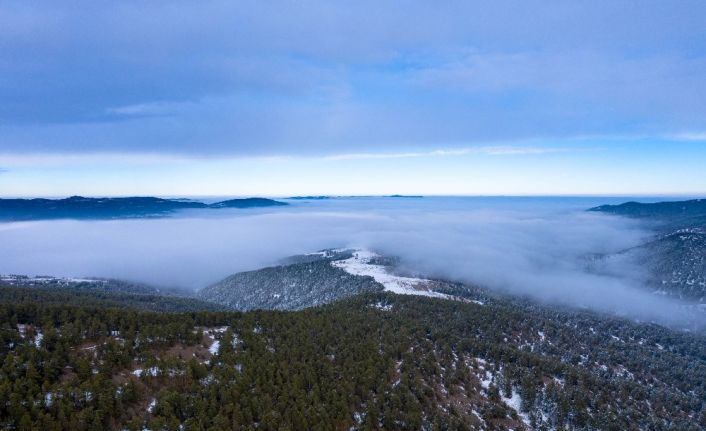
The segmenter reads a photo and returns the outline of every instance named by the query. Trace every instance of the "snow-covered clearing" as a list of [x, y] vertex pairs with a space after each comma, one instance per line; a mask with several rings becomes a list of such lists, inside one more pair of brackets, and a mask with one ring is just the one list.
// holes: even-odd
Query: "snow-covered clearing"
[[379, 257], [379, 255], [369, 250], [355, 250], [351, 258], [330, 262], [334, 266], [340, 268], [351, 274], [362, 276], [372, 276], [376, 281], [384, 286], [384, 290], [398, 294], [411, 295], [416, 295], [449, 299], [454, 297], [429, 290], [430, 280], [393, 275], [388, 272], [385, 266], [371, 263], [374, 258]]

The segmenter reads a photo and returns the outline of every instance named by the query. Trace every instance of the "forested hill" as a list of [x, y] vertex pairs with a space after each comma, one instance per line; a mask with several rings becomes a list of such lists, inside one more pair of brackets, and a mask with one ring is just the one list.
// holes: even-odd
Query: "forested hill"
[[0, 221], [13, 221], [69, 218], [76, 219], [92, 219], [146, 217], [164, 216], [179, 210], [190, 209], [252, 208], [287, 205], [287, 203], [265, 198], [248, 198], [227, 200], [211, 204], [207, 204], [199, 201], [179, 199], [166, 199], [151, 197], [92, 198], [77, 196], [73, 196], [65, 199], [0, 199]]
[[295, 256], [290, 257], [281, 265], [251, 271], [236, 273], [199, 291], [196, 295], [201, 299], [226, 306], [234, 310], [243, 311], [259, 309], [295, 310], [328, 303], [361, 292], [383, 290], [383, 286], [370, 277], [364, 277], [351, 274], [331, 264], [333, 260], [343, 259], [351, 255], [350, 251], [341, 251], [337, 252], [327, 251], [326, 253]]
[[647, 287], [657, 294], [677, 297], [684, 300], [706, 303], [706, 199], [694, 199], [696, 200], [650, 203], [629, 202], [618, 205], [605, 205], [593, 208], [591, 210], [649, 221], [647, 225], [655, 230], [654, 236], [641, 245], [619, 253], [621, 259], [625, 257], [646, 270], [649, 276], [646, 281]]
[[602, 212], [625, 216], [643, 218], [666, 219], [698, 217], [702, 217], [706, 216], [706, 199], [693, 199], [695, 200], [677, 201], [669, 201], [652, 203], [627, 202], [617, 205], [603, 205], [588, 209], [590, 211]]
[[706, 341], [703, 336], [584, 312], [563, 311], [518, 303], [459, 301], [384, 293], [364, 293], [332, 304], [293, 312], [272, 311], [159, 313], [135, 309], [132, 304], [79, 296], [60, 298], [38, 295], [38, 288], [0, 288], [0, 429], [150, 430], [310, 429], [314, 430], [437, 429], [585, 429], [656, 429], [697, 430], [706, 428]]

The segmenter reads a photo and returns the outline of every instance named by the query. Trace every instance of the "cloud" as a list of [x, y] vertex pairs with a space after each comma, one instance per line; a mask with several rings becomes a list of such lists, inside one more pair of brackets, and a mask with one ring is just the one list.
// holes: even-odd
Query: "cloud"
[[566, 304], [643, 319], [672, 323], [688, 317], [678, 304], [643, 290], [644, 269], [629, 262], [611, 262], [611, 267], [601, 271], [591, 270], [586, 257], [596, 253], [613, 253], [640, 243], [650, 234], [634, 221], [582, 212], [588, 200], [486, 198], [482, 199], [426, 198], [412, 202], [377, 199], [344, 199], [297, 205], [273, 212], [252, 211], [224, 213], [211, 217], [182, 217], [154, 220], [70, 221], [0, 224], [0, 273], [15, 273], [118, 277], [159, 284], [198, 288], [235, 272], [253, 269], [276, 262], [279, 258], [329, 247], [367, 247], [401, 257], [405, 269], [418, 273], [476, 284], [552, 303]]
[[706, 132], [687, 132], [683, 133], [680, 133], [669, 136], [672, 139], [688, 141], [695, 141], [699, 142], [706, 141]]
[[188, 107], [188, 104], [183, 103], [161, 102], [154, 102], [152, 103], [146, 103], [131, 105], [109, 108], [105, 110], [108, 115], [134, 117], [170, 115], [174, 115]]
[[568, 2], [447, 2], [436, 4], [412, 0], [401, 7], [397, 2], [256, 2], [124, 2], [99, 5], [80, 0], [71, 7], [59, 2], [4, 1], [0, 16], [0, 125], [4, 152], [161, 152], [194, 155], [265, 155], [427, 152], [433, 149], [487, 142], [596, 135], [664, 135], [677, 130], [705, 129], [706, 55], [701, 48], [704, 2], [686, 1], [674, 5], [650, 1], [638, 9], [628, 1]]
[[460, 156], [472, 154], [479, 154], [499, 156], [512, 155], [532, 155], [572, 151], [571, 149], [565, 148], [532, 147], [524, 146], [480, 146], [479, 147], [452, 149], [443, 149], [424, 152], [375, 153], [356, 153], [325, 156], [324, 159], [331, 160], [349, 160], [382, 159], [417, 158]]

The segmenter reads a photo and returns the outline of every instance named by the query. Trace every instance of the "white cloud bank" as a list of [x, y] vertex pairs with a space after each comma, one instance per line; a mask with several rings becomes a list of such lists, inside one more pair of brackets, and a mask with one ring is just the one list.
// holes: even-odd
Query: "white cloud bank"
[[253, 269], [273, 263], [285, 256], [331, 247], [364, 247], [399, 256], [405, 266], [415, 272], [478, 284], [546, 301], [576, 305], [638, 318], [672, 322], [682, 315], [680, 305], [642, 290], [639, 281], [644, 275], [641, 269], [626, 263], [601, 274], [587, 270], [586, 257], [595, 253], [611, 253], [639, 244], [649, 234], [633, 221], [563, 208], [559, 205], [518, 198], [514, 204], [494, 205], [494, 209], [484, 209], [455, 198], [431, 198], [427, 199], [348, 199], [299, 204], [273, 212], [251, 211], [224, 213], [211, 217], [180, 217], [146, 220], [80, 221], [58, 221], [0, 224], [0, 273], [10, 273], [116, 277], [164, 285], [199, 288], [238, 271]]

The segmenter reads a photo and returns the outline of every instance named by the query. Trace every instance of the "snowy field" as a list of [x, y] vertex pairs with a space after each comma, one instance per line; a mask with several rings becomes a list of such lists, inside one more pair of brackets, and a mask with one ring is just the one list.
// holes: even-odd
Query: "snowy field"
[[376, 281], [384, 286], [384, 290], [398, 294], [411, 295], [415, 295], [450, 299], [451, 296], [431, 291], [428, 287], [431, 281], [426, 279], [406, 277], [390, 274], [385, 266], [371, 263], [379, 255], [369, 250], [355, 250], [352, 257], [344, 260], [332, 261], [332, 265], [354, 275], [373, 277]]

